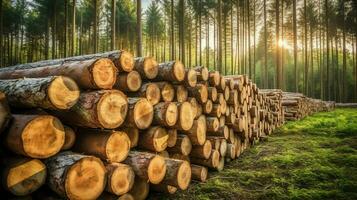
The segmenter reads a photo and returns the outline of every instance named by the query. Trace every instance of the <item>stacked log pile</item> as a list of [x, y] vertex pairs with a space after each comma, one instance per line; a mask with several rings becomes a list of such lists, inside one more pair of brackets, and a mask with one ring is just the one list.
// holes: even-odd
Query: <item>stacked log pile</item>
[[[208, 175], [208, 169], [223, 170], [225, 162], [235, 159], [246, 149], [271, 133], [276, 128], [284, 124], [284, 118], [290, 119], [286, 107], [287, 98], [281, 90], [261, 90], [245, 75], [222, 76], [218, 71], [210, 71], [205, 67], [200, 66], [188, 69], [179, 61], [157, 63], [152, 57], [134, 58], [130, 53], [123, 51], [115, 51], [105, 53], [30, 63], [0, 69], [0, 124], [4, 144], [1, 149], [1, 158], [3, 186], [9, 196], [30, 196], [41, 199], [51, 198], [60, 199], [145, 199], [150, 190], [172, 194], [179, 190], [187, 189], [192, 180], [204, 182]], [[317, 107], [316, 111], [332, 108], [324, 102], [311, 101]], [[308, 108], [305, 104], [300, 107]]]
[[329, 111], [335, 107], [335, 103], [330, 101], [323, 101], [319, 99], [315, 99], [309, 98], [300, 93], [283, 92], [283, 96], [282, 103], [284, 110], [285, 114], [285, 119], [291, 121], [299, 120], [303, 118], [316, 112], [325, 111]]

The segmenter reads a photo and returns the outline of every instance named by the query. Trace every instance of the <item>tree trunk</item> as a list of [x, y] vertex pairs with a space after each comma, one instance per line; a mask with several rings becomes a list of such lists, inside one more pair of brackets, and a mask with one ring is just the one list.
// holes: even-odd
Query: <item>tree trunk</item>
[[160, 63], [159, 65], [159, 69], [157, 77], [154, 79], [152, 80], [159, 81], [169, 81], [180, 82], [184, 80], [185, 76], [185, 71], [183, 63], [182, 63], [179, 61], [170, 61], [172, 62]]
[[54, 155], [60, 151], [65, 141], [65, 134], [63, 126], [61, 122], [56, 118], [52, 116], [48, 115], [19, 115], [15, 114], [17, 115], [13, 115], [13, 119], [11, 125], [6, 133], [5, 144], [7, 148], [16, 153], [22, 155], [34, 158], [47, 158]]
[[220, 73], [222, 73], [222, 26], [221, 28], [222, 22], [222, 0], [218, 0], [217, 16], [217, 20], [218, 28], [217, 26], [218, 32], [218, 50], [217, 48], [218, 53], [217, 64], [217, 68]]
[[134, 127], [140, 129], [144, 129], [148, 128], [151, 124], [153, 119], [154, 113], [153, 107], [152, 105], [147, 99], [143, 98], [128, 98], [128, 103], [129, 105], [128, 112], [127, 116], [125, 120], [124, 126], [129, 127]]
[[106, 165], [107, 175], [107, 184], [105, 189], [106, 191], [119, 196], [125, 194], [131, 190], [134, 184], [135, 176], [134, 172], [130, 166], [125, 164], [117, 163], [108, 163], [104, 165]]
[[[165, 162], [165, 159], [161, 156], [150, 153], [135, 151], [130, 151], [130, 152], [126, 160], [123, 161], [123, 163], [130, 165], [135, 173], [137, 177], [139, 177], [143, 179], [147, 182], [148, 179], [152, 184], [157, 184], [159, 183], [164, 179], [167, 169]], [[136, 183], [134, 183], [134, 188], [136, 187]]]
[[120, 91], [127, 92], [135, 92], [139, 90], [141, 86], [142, 80], [140, 74], [136, 71], [132, 71], [128, 73], [120, 73], [117, 75], [117, 79], [115, 85], [112, 87], [115, 89], [122, 90]]
[[296, 0], [293, 0], [293, 8], [292, 6], [293, 12], [293, 40], [294, 60], [294, 91], [297, 92], [298, 92], [298, 83], [297, 66], [297, 15]]
[[63, 49], [63, 56], [66, 57], [67, 57], [67, 44], [68, 28], [68, 1], [70, 0], [64, 0], [64, 35], [63, 46], [64, 44]]
[[98, 36], [98, 32], [97, 34], [98, 30], [98, 2], [97, 0], [93, 0], [93, 7], [94, 11], [93, 12], [94, 14], [93, 25], [94, 23], [93, 28], [93, 52], [96, 53], [98, 52], [98, 40], [97, 42]]
[[135, 60], [134, 69], [139, 72], [140, 76], [145, 80], [150, 80], [156, 78], [159, 70], [157, 61], [152, 57], [136, 57]]
[[58, 154], [44, 161], [49, 171], [48, 172], [47, 183], [50, 188], [59, 195], [66, 198], [71, 199], [96, 199], [102, 193], [105, 188], [106, 180], [106, 170], [104, 165], [101, 160], [95, 157], [78, 154], [69, 151], [65, 151]]
[[21, 107], [34, 108], [38, 107], [46, 109], [58, 110], [67, 109], [71, 108], [79, 99], [79, 91], [78, 87], [75, 82], [71, 79], [64, 77], [60, 76], [56, 77], [36, 78], [22, 79], [0, 80], [0, 90], [6, 94], [8, 101], [11, 106], [17, 107]]
[[1, 162], [2, 166], [2, 170], [1, 171], [3, 187], [14, 195], [19, 196], [25, 196], [30, 194], [38, 189], [46, 182], [46, 178], [47, 170], [45, 165], [40, 160], [23, 157], [19, 157], [10, 157], [2, 158]]
[[174, 20], [174, 0], [171, 0], [170, 7], [170, 22], [171, 38], [170, 36], [171, 43], [170, 41], [171, 47], [170, 45], [171, 49], [170, 60], [175, 60], [175, 46], [174, 29], [175, 25]]
[[280, 52], [280, 48], [278, 44], [280, 35], [279, 31], [280, 31], [280, 10], [280, 5], [279, 7], [280, 0], [275, 0], [275, 22], [276, 30], [275, 34], [276, 52], [276, 88], [282, 88], [281, 77], [281, 61]]
[[75, 54], [76, 48], [75, 44], [76, 46], [75, 40], [76, 42], [76, 0], [73, 0], [72, 5], [72, 29], [71, 46], [71, 56], [74, 56]]
[[195, 180], [202, 182], [205, 182], [208, 176], [208, 172], [207, 168], [199, 165], [191, 164], [192, 179]]
[[142, 56], [142, 34], [141, 17], [141, 0], [137, 0], [137, 9], [136, 7], [137, 11], [136, 10], [137, 18], [137, 22], [136, 27], [137, 33], [136, 31], [137, 37], [137, 56]]
[[53, 113], [61, 118], [65, 122], [71, 125], [84, 127], [97, 128], [106, 128], [111, 129], [119, 127], [124, 121], [127, 115], [128, 109], [128, 101], [126, 97], [122, 92], [115, 90], [98, 90], [100, 91], [83, 92], [80, 96], [79, 100], [70, 110], [66, 111], [59, 112], [55, 111]]

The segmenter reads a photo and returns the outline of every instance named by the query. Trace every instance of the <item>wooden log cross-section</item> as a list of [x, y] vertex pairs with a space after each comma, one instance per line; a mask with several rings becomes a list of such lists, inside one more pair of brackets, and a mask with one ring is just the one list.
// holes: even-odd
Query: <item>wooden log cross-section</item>
[[80, 93], [79, 89], [76, 83], [71, 79], [67, 77], [61, 76], [52, 76], [54, 77], [36, 78], [15, 79], [7, 80], [0, 80], [0, 91], [2, 91], [6, 94], [8, 101], [11, 106], [19, 108], [20, 107], [34, 108], [38, 107], [46, 109], [58, 110], [71, 108], [74, 104], [78, 101]]
[[134, 184], [134, 180], [135, 176], [134, 172], [130, 166], [128, 165], [123, 164], [119, 163], [108, 163], [106, 165], [108, 181], [105, 189], [106, 191], [119, 196], [124, 194], [130, 191]]
[[61, 122], [57, 118], [50, 115], [23, 115], [15, 114], [12, 121], [11, 125], [5, 134], [5, 143], [6, 147], [15, 153], [18, 154], [34, 158], [41, 158], [39, 159], [47, 158], [54, 155], [59, 152], [64, 144], [65, 140], [65, 134], [63, 126]]
[[162, 183], [177, 187], [181, 189], [182, 190], [186, 190], [188, 187], [191, 180], [191, 167], [189, 163], [189, 162], [182, 160], [165, 158], [165, 162], [167, 167], [167, 171]]
[[68, 151], [64, 151], [44, 161], [48, 169], [48, 174], [47, 183], [50, 188], [59, 195], [70, 200], [75, 199], [94, 199], [98, 198], [105, 188], [106, 182], [106, 169], [104, 165], [101, 160], [95, 157], [83, 155], [75, 153]]
[[154, 58], [150, 57], [139, 57], [134, 59], [135, 63], [134, 65], [134, 69], [139, 72], [139, 73], [143, 79], [155, 79], [158, 74], [158, 64], [156, 60]]
[[125, 121], [124, 126], [129, 127], [134, 127], [140, 129], [144, 129], [148, 128], [151, 124], [153, 120], [154, 116], [154, 109], [152, 104], [145, 98], [128, 98], [129, 109], [128, 110], [128, 114]]
[[23, 69], [13, 70], [12, 67], [8, 68], [4, 68], [0, 69], [0, 79], [8, 79], [25, 78], [23, 77], [31, 78], [35, 78], [51, 76], [60, 76], [60, 75], [69, 77], [76, 81], [78, 85], [82, 88], [87, 89], [111, 89], [116, 81], [116, 76], [117, 70], [114, 65], [112, 61], [106, 58], [102, 58], [98, 59], [94, 59], [90, 60], [78, 61], [67, 62], [62, 64], [50, 65], [46, 65], [39, 67], [34, 66], [27, 69]]
[[157, 152], [161, 152], [165, 150], [167, 146], [167, 142], [169, 135], [168, 135], [166, 130], [163, 128], [159, 126], [154, 126], [139, 134], [139, 138], [138, 147], [152, 151]]

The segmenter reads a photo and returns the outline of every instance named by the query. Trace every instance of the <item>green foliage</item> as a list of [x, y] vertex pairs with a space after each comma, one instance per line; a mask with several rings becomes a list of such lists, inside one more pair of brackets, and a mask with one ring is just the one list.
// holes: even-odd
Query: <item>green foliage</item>
[[[357, 198], [357, 152], [357, 109], [337, 109], [331, 112], [319, 113], [296, 122], [289, 122], [275, 132], [267, 142], [261, 143], [248, 150], [238, 159], [227, 164], [222, 172], [210, 172], [210, 177], [206, 183], [194, 183], [187, 191], [179, 192], [173, 196], [164, 196], [160, 195], [160, 199], [283, 199], [341, 199], [345, 200]], [[152, 194], [151, 199], [158, 199], [156, 194]]]

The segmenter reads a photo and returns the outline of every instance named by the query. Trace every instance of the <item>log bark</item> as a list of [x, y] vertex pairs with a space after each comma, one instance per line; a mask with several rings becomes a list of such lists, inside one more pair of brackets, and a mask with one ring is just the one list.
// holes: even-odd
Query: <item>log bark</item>
[[184, 135], [178, 134], [175, 146], [171, 147], [172, 148], [167, 148], [167, 151], [172, 154], [177, 153], [179, 153], [186, 156], [189, 155], [192, 149], [192, 145], [190, 140], [188, 136]]
[[117, 76], [115, 86], [114, 84], [113, 88], [116, 89], [126, 92], [135, 92], [139, 90], [141, 86], [142, 82], [142, 80], [139, 73], [136, 71], [130, 71], [132, 72], [124, 73], [119, 73]]
[[197, 120], [194, 120], [193, 125], [188, 131], [183, 131], [190, 139], [193, 145], [203, 145], [206, 139], [206, 129], [207, 131], [206, 119], [205, 115], [201, 115]]
[[1, 161], [1, 165], [2, 167], [1, 172], [2, 182], [3, 188], [10, 192], [12, 194], [18, 196], [25, 196], [30, 194], [38, 189], [45, 183], [46, 179], [47, 171], [46, 167], [40, 160], [22, 157], [10, 156], [12, 157], [3, 157]]
[[167, 142], [167, 147], [174, 147], [176, 145], [177, 139], [177, 130], [175, 129], [168, 129], [167, 131], [168, 133], [168, 137], [169, 135]]
[[150, 185], [147, 181], [146, 179], [142, 179], [142, 178], [136, 176], [135, 179], [134, 185], [132, 189], [130, 190], [129, 194], [131, 194], [133, 196], [134, 200], [145, 200], [149, 194], [149, 189]]
[[217, 168], [219, 164], [220, 158], [220, 156], [219, 151], [216, 150], [212, 150], [212, 152], [209, 158], [210, 159], [198, 158], [192, 157], [191, 159], [191, 163], [195, 164], [200, 165], [211, 168]]
[[207, 131], [210, 132], [217, 132], [219, 128], [219, 121], [217, 117], [208, 117], [206, 118], [207, 126]]
[[208, 171], [206, 167], [198, 165], [192, 164], [191, 165], [192, 179], [195, 180], [202, 182], [205, 182], [208, 176]]
[[182, 130], [186, 131], [190, 129], [193, 126], [194, 116], [195, 113], [192, 112], [192, 107], [190, 103], [188, 102], [185, 102], [181, 103], [176, 103], [176, 104], [178, 107], [178, 118], [177, 123], [172, 127], [178, 130]]
[[167, 143], [169, 135], [168, 135], [166, 130], [163, 128], [159, 126], [154, 126], [143, 132], [139, 134], [139, 138], [138, 147], [152, 151], [160, 152], [165, 150], [167, 147]]
[[131, 194], [127, 193], [120, 196], [118, 196], [114, 194], [112, 194], [108, 192], [103, 192], [98, 198], [98, 200], [135, 200], [133, 196]]
[[138, 57], [133, 60], [135, 61], [134, 68], [140, 75], [144, 80], [150, 80], [156, 78], [156, 77], [158, 74], [159, 69], [158, 68], [158, 64], [156, 60], [152, 57]]
[[179, 61], [169, 61], [171, 62], [161, 63], [159, 65], [159, 69], [157, 77], [154, 79], [152, 80], [161, 81], [180, 82], [184, 80], [185, 76], [185, 69], [183, 64]]
[[190, 154], [191, 157], [195, 157], [207, 159], [210, 157], [211, 152], [212, 148], [212, 144], [210, 140], [206, 140], [204, 144], [202, 145], [193, 145], [192, 150]]
[[206, 103], [202, 104], [202, 109], [204, 114], [207, 114], [211, 113], [211, 112], [213, 108], [213, 104], [211, 100], [209, 98]]
[[232, 144], [227, 144], [227, 157], [232, 158], [230, 159], [235, 159], [236, 157], [237, 150], [236, 149], [236, 145]]
[[208, 87], [208, 97], [211, 101], [216, 103], [217, 101], [218, 93], [216, 88], [214, 87]]
[[125, 164], [117, 163], [109, 163], [104, 166], [106, 166], [107, 174], [107, 184], [105, 189], [106, 191], [119, 196], [123, 195], [131, 190], [134, 184], [135, 175], [134, 172], [130, 166]]
[[97, 59], [81, 61], [73, 61], [55, 65], [46, 65], [39, 67], [34, 66], [27, 69], [20, 69], [14, 70], [13, 67], [0, 69], [0, 79], [4, 79], [31, 78], [36, 78], [52, 76], [66, 76], [75, 80], [79, 87], [85, 89], [111, 89], [115, 83], [117, 70], [112, 62], [109, 59], [103, 58], [101, 59]]
[[143, 98], [128, 98], [128, 102], [129, 106], [128, 113], [124, 126], [128, 127], [132, 127], [140, 129], [144, 129], [148, 128], [151, 124], [153, 120], [154, 114], [154, 110], [152, 105], [147, 99]]
[[208, 81], [211, 86], [218, 86], [220, 83], [220, 75], [218, 71], [211, 71], [210, 70], [209, 75]]
[[108, 130], [92, 129], [77, 129], [77, 136], [75, 144], [73, 148], [73, 152], [74, 151], [87, 154], [96, 156], [104, 160], [108, 160], [110, 162], [120, 162], [124, 160], [127, 156], [130, 150], [130, 140], [126, 133], [124, 132]]
[[177, 121], [178, 117], [178, 109], [176, 104], [171, 102], [162, 102], [154, 106], [154, 116], [152, 124], [155, 125], [159, 125], [169, 127], [175, 125]]
[[197, 78], [196, 71], [193, 69], [187, 69], [186, 68], [185, 73], [184, 85], [188, 87], [195, 87], [197, 83]]
[[11, 119], [11, 115], [10, 108], [7, 101], [6, 95], [2, 92], [0, 92], [0, 135], [7, 127]]
[[215, 117], [219, 118], [222, 114], [221, 108], [220, 104], [213, 104], [212, 109], [213, 110], [209, 113], [207, 115], [211, 117]]
[[[129, 165], [130, 165], [134, 171], [137, 177], [139, 177], [145, 180], [149, 180], [151, 183], [156, 184], [160, 183], [163, 180], [166, 173], [166, 166], [164, 158], [161, 156], [150, 153], [135, 151], [130, 151], [130, 152], [127, 158], [122, 162]], [[134, 182], [134, 187], [132, 188], [135, 188], [135, 184]], [[133, 195], [130, 191], [129, 193]]]
[[14, 152], [14, 153], [34, 158], [47, 158], [54, 155], [60, 151], [65, 141], [65, 134], [63, 126], [61, 122], [56, 118], [52, 116], [48, 115], [21, 115], [15, 114], [12, 121], [11, 125], [5, 135], [5, 144], [7, 148]]
[[106, 128], [111, 129], [119, 127], [124, 121], [126, 117], [128, 108], [128, 101], [126, 95], [120, 91], [116, 90], [98, 90], [100, 91], [83, 92], [80, 96], [79, 101], [69, 110], [60, 112], [56, 111], [50, 112], [58, 116], [62, 120], [68, 124], [76, 126], [95, 128]]
[[208, 90], [206, 85], [201, 84], [197, 84], [195, 87], [191, 87], [187, 88], [188, 91], [188, 95], [191, 97], [195, 97], [200, 104], [207, 102], [208, 98]]
[[197, 80], [200, 81], [207, 81], [209, 76], [209, 72], [207, 67], [201, 66], [197, 66], [195, 67], [194, 68], [195, 72], [196, 70]]
[[59, 195], [66, 198], [71, 199], [96, 199], [102, 193], [105, 188], [106, 182], [106, 170], [104, 165], [101, 160], [95, 157], [78, 154], [68, 151], [64, 151], [44, 161], [48, 169], [48, 174], [47, 183], [50, 188]]
[[80, 93], [79, 89], [76, 83], [71, 79], [67, 77], [59, 76], [55, 77], [51, 76], [53, 77], [37, 78], [14, 79], [8, 80], [0, 80], [0, 91], [4, 92], [10, 105], [17, 108], [21, 107], [28, 108], [33, 108], [38, 107], [46, 109], [58, 110], [69, 109], [78, 101]]
[[227, 139], [228, 139], [229, 135], [229, 128], [225, 125], [221, 127], [217, 130], [219, 131], [213, 132], [207, 132], [207, 136], [218, 136], [223, 137]]
[[145, 98], [150, 101], [152, 105], [156, 105], [160, 101], [161, 97], [161, 93], [160, 89], [156, 83], [144, 83], [138, 91], [134, 93], [127, 93], [129, 97], [141, 97]]
[[168, 194], [173, 194], [177, 191], [177, 187], [171, 186], [166, 184], [162, 184], [163, 183], [159, 184], [151, 184], [150, 187], [151, 190], [156, 192]]
[[186, 190], [188, 187], [190, 183], [191, 179], [191, 167], [189, 163], [189, 162], [181, 160], [168, 158], [165, 158], [165, 162], [167, 167], [167, 171], [165, 177], [162, 182], [162, 183], [180, 188], [182, 190]]
[[199, 112], [200, 107], [199, 109], [200, 106], [196, 99], [197, 98], [191, 97], [190, 98], [189, 96], [188, 101], [191, 105], [193, 114], [195, 119], [199, 116], [196, 116], [200, 113]]
[[135, 128], [132, 128], [124, 127], [117, 130], [124, 132], [128, 135], [128, 136], [130, 140], [130, 148], [133, 148], [137, 146], [138, 145], [139, 135], [139, 129]]

